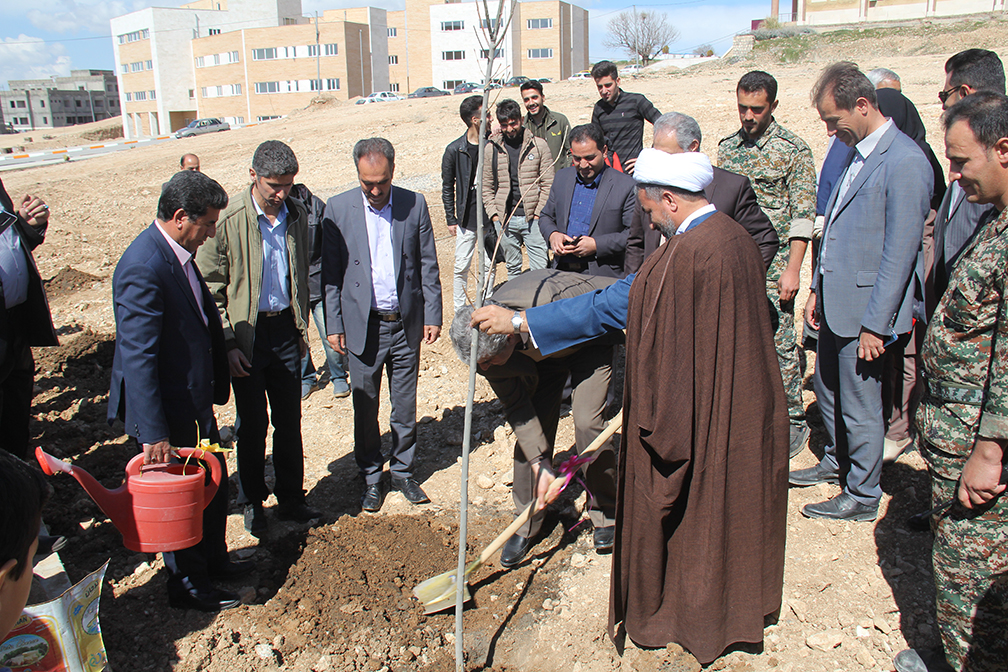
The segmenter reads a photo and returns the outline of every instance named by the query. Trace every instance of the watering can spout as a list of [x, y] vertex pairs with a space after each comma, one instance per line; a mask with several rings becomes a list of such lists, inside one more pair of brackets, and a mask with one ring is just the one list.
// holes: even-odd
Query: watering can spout
[[130, 503], [125, 483], [118, 488], [110, 490], [101, 485], [97, 480], [86, 471], [46, 453], [41, 447], [37, 447], [35, 453], [37, 459], [44, 473], [51, 475], [60, 472], [68, 474], [77, 480], [86, 492], [109, 518], [117, 528], [121, 529], [126, 520]]

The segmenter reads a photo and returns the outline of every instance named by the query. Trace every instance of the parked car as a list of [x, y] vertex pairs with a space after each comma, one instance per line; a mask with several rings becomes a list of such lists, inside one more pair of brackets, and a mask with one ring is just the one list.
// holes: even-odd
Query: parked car
[[574, 81], [578, 80], [591, 79], [591, 74], [589, 70], [584, 70], [574, 74], [568, 78], [568, 81]]
[[381, 92], [375, 92], [364, 98], [361, 98], [357, 100], [356, 104], [360, 105], [364, 104], [403, 100], [404, 98], [393, 92], [387, 91], [383, 91]]
[[427, 86], [429, 87], [421, 87], [408, 95], [408, 98], [412, 99], [417, 98], [438, 97], [451, 95], [451, 93], [447, 91], [433, 87]]
[[552, 83], [552, 79], [548, 77], [542, 77], [544, 78], [540, 78], [537, 80], [541, 83]]
[[487, 90], [501, 89], [503, 85], [500, 80], [491, 80], [484, 88]]
[[484, 92], [483, 88], [479, 85], [471, 82], [467, 82], [456, 85], [454, 88], [453, 93], [457, 95], [460, 94], [479, 94]]
[[638, 74], [644, 69], [642, 65], [638, 64], [631, 64], [621, 68], [622, 73], [627, 74]]
[[195, 120], [185, 127], [175, 132], [176, 138], [189, 137], [202, 134], [230, 130], [230, 124], [217, 118], [202, 118]]
[[520, 87], [524, 82], [529, 81], [530, 78], [525, 76], [514, 76], [507, 80], [504, 84], [505, 87]]

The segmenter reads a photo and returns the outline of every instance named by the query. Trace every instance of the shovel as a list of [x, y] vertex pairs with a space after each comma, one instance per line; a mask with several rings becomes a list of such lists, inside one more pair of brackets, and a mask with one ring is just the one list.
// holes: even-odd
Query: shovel
[[[426, 580], [415, 587], [413, 592], [415, 597], [424, 605], [425, 615], [435, 613], [454, 606], [456, 594], [457, 569], [446, 572]], [[531, 516], [535, 505], [534, 500], [507, 528], [486, 547], [476, 560], [465, 567], [463, 580], [467, 581], [470, 574], [484, 565]], [[582, 459], [595, 451], [622, 426], [622, 409], [580, 455]], [[553, 497], [565, 488], [573, 474], [557, 478], [550, 487], [547, 497]], [[464, 601], [470, 601], [471, 597], [466, 586], [464, 590]]]

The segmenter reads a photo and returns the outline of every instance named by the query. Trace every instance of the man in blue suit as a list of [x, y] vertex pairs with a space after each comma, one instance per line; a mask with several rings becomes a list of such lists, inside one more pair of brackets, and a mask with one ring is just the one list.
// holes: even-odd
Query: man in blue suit
[[842, 483], [843, 491], [828, 501], [806, 505], [801, 512], [808, 517], [864, 521], [874, 521], [881, 493], [880, 480], [885, 429], [881, 395], [882, 357], [887, 347], [912, 329], [915, 312], [915, 290], [924, 286], [922, 243], [924, 223], [929, 213], [934, 174], [922, 150], [879, 111], [874, 87], [854, 63], [838, 62], [825, 70], [813, 89], [813, 98], [829, 134], [853, 149], [827, 206], [823, 236], [806, 309], [806, 320], [819, 329], [814, 387], [830, 443], [821, 462], [813, 467], [791, 472], [790, 483], [799, 487], [825, 482]]
[[[126, 433], [135, 438], [143, 451], [145, 464], [170, 461], [177, 447], [195, 447], [198, 436], [220, 441], [212, 406], [228, 401], [230, 380], [222, 326], [213, 299], [192, 259], [195, 252], [206, 239], [213, 236], [220, 211], [227, 205], [228, 195], [217, 182], [199, 172], [180, 171], [168, 182], [159, 200], [157, 220], [137, 237], [125, 251], [114, 272], [113, 285], [116, 343], [108, 409], [109, 424], [117, 418], [124, 421]], [[168, 587], [169, 602], [173, 607], [217, 611], [237, 606], [241, 602], [237, 594], [213, 588], [210, 579], [232, 579], [253, 570], [252, 562], [231, 562], [224, 539], [228, 497], [226, 466], [219, 453], [206, 458], [219, 460], [224, 473], [223, 483], [203, 513], [203, 539], [191, 548], [163, 554], [169, 572]]]
[[[354, 453], [365, 487], [361, 507], [367, 511], [379, 511], [390, 486], [399, 491], [414, 505], [430, 501], [414, 478], [416, 439], [416, 397], [421, 342], [430, 345], [439, 338], [442, 322], [442, 298], [436, 247], [427, 205], [423, 195], [392, 185], [395, 154], [392, 144], [382, 137], [360, 140], [353, 150], [360, 186], [329, 199], [323, 217], [322, 281], [329, 343], [340, 354], [348, 353], [354, 414]], [[391, 407], [390, 426], [392, 438], [390, 456], [391, 485], [384, 477], [378, 414], [382, 372], [387, 370]]]

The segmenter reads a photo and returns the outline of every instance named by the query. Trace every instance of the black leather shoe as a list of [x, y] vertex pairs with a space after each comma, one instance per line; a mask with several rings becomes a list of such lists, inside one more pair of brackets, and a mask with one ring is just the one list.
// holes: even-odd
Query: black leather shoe
[[845, 492], [825, 502], [805, 505], [801, 511], [804, 516], [812, 518], [819, 518], [854, 521], [873, 521], [877, 516], [877, 505], [873, 506], [862, 504], [853, 499], [850, 495]]
[[225, 558], [222, 562], [212, 563], [208, 563], [208, 576], [213, 579], [228, 580], [232, 580], [250, 573], [254, 571], [256, 567], [254, 562], [250, 561], [235, 561]]
[[604, 554], [611, 553], [614, 547], [615, 531], [615, 526], [607, 526], [609, 527], [595, 528], [593, 535], [593, 542], [595, 550], [599, 554]]
[[384, 480], [376, 484], [372, 484], [367, 486], [362, 496], [361, 502], [361, 506], [364, 511], [375, 512], [379, 511], [388, 492], [388, 485]]
[[277, 516], [280, 520], [289, 521], [293, 521], [301, 523], [307, 523], [312, 520], [316, 520], [322, 518], [322, 513], [307, 506], [303, 500], [295, 503], [280, 503], [277, 508]]
[[789, 484], [795, 486], [803, 487], [825, 483], [839, 484], [839, 475], [837, 472], [828, 470], [818, 464], [812, 467], [804, 469], [789, 472]]
[[263, 508], [261, 504], [246, 504], [244, 511], [244, 525], [246, 530], [250, 532], [253, 536], [260, 537], [265, 535], [268, 529], [268, 523]]
[[392, 489], [401, 492], [407, 500], [414, 504], [421, 504], [428, 503], [431, 501], [415, 480], [410, 477], [401, 479], [397, 478], [391, 478], [391, 485]]
[[216, 612], [236, 607], [241, 604], [240, 598], [237, 594], [214, 588], [207, 588], [203, 589], [192, 587], [187, 589], [181, 585], [169, 587], [168, 595], [170, 606], [177, 609], [193, 609], [206, 612]]
[[794, 457], [801, 452], [808, 443], [810, 433], [810, 429], [807, 424], [790, 424], [790, 431], [789, 459]]
[[896, 672], [953, 672], [953, 668], [948, 664], [942, 652], [919, 652], [914, 649], [905, 649], [894, 657], [893, 662]]
[[532, 539], [515, 534], [510, 537], [501, 550], [500, 559], [500, 564], [506, 568], [510, 568], [520, 563], [527, 554], [533, 545]]

